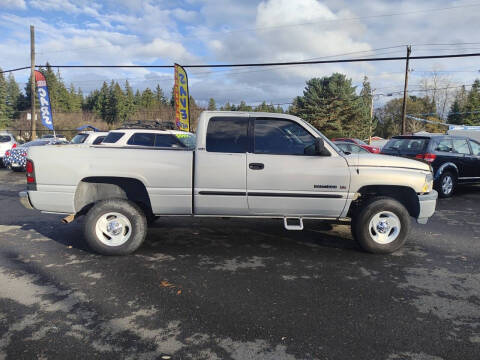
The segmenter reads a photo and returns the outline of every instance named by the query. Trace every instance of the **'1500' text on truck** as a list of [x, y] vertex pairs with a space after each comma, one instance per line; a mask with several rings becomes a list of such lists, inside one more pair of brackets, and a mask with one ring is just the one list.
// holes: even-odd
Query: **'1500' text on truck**
[[158, 216], [262, 217], [282, 219], [287, 230], [303, 230], [303, 219], [320, 219], [330, 221], [351, 221], [353, 236], [366, 251], [377, 253], [390, 253], [400, 248], [408, 237], [411, 217], [424, 224], [435, 211], [437, 194], [432, 188], [433, 179], [430, 166], [421, 161], [389, 156], [364, 154], [346, 155], [312, 126], [297, 117], [283, 114], [228, 112], [203, 112], [199, 118], [195, 148], [129, 147], [111, 147], [107, 144], [80, 148], [72, 146], [30, 148], [27, 166], [27, 191], [20, 193], [22, 204], [47, 212], [85, 216], [85, 237], [89, 245], [97, 252], [108, 255], [124, 255], [135, 251], [146, 237], [148, 220]]

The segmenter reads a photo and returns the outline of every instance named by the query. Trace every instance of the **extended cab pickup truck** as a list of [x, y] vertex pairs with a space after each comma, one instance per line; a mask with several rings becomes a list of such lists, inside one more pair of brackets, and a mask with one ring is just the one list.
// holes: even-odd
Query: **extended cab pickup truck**
[[[367, 154], [346, 155], [311, 125], [297, 117], [283, 114], [214, 111], [201, 113], [199, 120], [195, 148], [172, 148], [149, 146], [110, 147], [106, 144], [81, 148], [65, 146], [36, 147], [29, 150], [27, 168], [27, 191], [20, 193], [21, 202], [27, 207], [51, 213], [67, 214], [69, 220], [82, 214], [86, 216], [84, 228], [86, 241], [95, 251], [107, 255], [125, 255], [133, 252], [142, 244], [147, 233], [147, 223], [156, 216], [186, 216], [280, 218], [287, 230], [303, 230], [303, 219], [318, 219], [330, 221], [351, 221], [352, 234], [364, 250], [375, 253], [390, 253], [400, 248], [408, 237], [411, 217], [424, 224], [435, 211], [437, 193], [432, 188], [433, 179], [430, 166], [423, 161], [381, 155]], [[119, 129], [117, 137], [128, 136]]]

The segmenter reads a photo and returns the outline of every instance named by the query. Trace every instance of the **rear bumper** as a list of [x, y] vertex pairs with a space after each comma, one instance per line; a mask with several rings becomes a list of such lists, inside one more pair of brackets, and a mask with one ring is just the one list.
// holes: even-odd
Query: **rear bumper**
[[20, 202], [25, 208], [30, 209], [34, 209], [30, 201], [30, 199], [27, 191], [22, 191], [18, 193]]
[[419, 214], [416, 221], [420, 224], [426, 224], [429, 218], [434, 214], [438, 197], [438, 193], [434, 190], [428, 194], [422, 195], [418, 195], [420, 208]]

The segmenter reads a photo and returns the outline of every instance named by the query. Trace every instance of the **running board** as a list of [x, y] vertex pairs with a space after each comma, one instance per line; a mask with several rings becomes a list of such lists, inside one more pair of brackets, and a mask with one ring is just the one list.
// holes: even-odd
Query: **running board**
[[296, 231], [303, 230], [303, 219], [298, 217], [284, 217], [284, 228], [287, 230], [292, 231]]

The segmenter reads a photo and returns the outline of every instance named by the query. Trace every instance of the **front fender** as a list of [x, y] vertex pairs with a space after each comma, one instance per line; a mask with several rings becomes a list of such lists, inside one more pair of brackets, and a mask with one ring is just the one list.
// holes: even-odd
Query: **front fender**
[[447, 162], [440, 166], [439, 168], [436, 172], [434, 178], [434, 180], [437, 180], [442, 174], [446, 169], [453, 168], [458, 176], [458, 167], [452, 162]]

